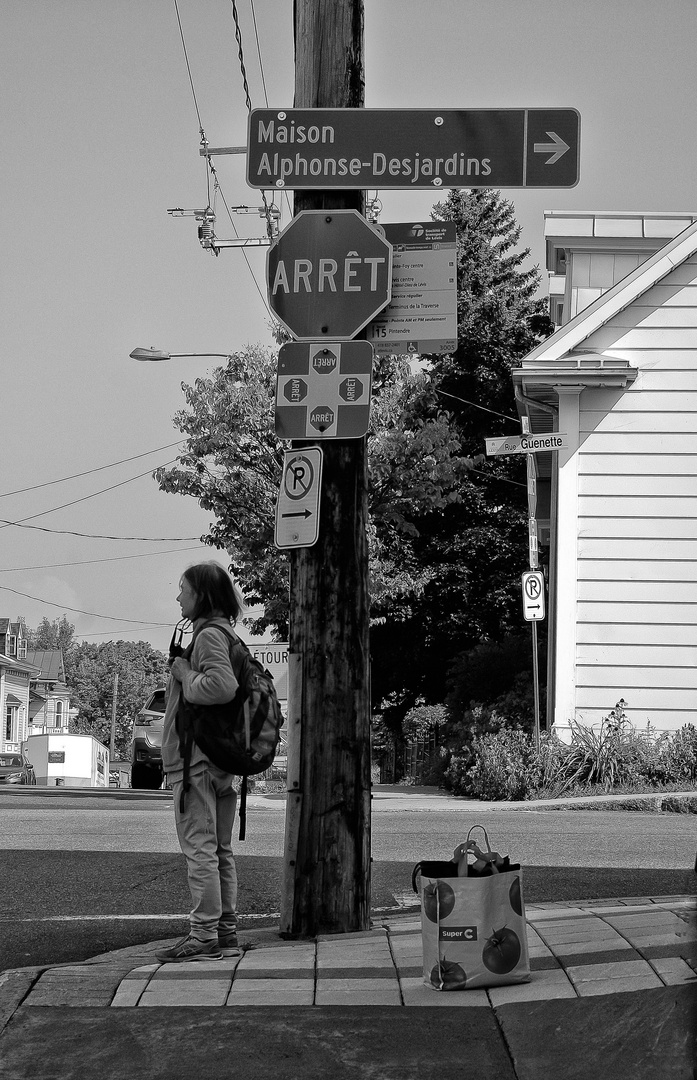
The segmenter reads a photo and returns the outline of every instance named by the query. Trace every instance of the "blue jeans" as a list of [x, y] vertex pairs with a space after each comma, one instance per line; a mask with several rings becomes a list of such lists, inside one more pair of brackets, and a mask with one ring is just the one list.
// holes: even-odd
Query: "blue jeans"
[[226, 934], [236, 931], [237, 875], [232, 849], [232, 831], [238, 796], [232, 786], [233, 777], [210, 763], [204, 763], [202, 769], [189, 777], [190, 787], [185, 797], [185, 811], [181, 813], [179, 807], [182, 781], [174, 781], [173, 788], [176, 828], [181, 849], [187, 861], [188, 882], [192, 901], [190, 916], [191, 936], [202, 941], [215, 941], [219, 933]]

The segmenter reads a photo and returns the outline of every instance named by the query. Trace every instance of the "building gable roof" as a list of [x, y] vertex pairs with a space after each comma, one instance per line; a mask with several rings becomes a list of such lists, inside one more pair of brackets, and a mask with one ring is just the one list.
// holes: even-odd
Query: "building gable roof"
[[606, 292], [524, 357], [522, 361], [522, 368], [537, 367], [540, 363], [552, 365], [577, 347], [593, 333], [677, 267], [697, 252], [697, 222], [696, 221]]
[[9, 657], [0, 652], [0, 669], [4, 668], [10, 671], [15, 670], [29, 673], [31, 678], [38, 678], [38, 669], [24, 660], [19, 660], [13, 657]]
[[27, 650], [26, 662], [40, 670], [39, 681], [57, 682], [65, 680], [62, 649], [46, 649], [44, 650]]

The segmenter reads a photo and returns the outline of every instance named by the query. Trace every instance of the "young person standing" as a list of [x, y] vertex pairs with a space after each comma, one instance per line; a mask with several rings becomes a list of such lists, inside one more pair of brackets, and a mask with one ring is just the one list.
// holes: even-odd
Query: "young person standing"
[[221, 704], [231, 700], [239, 687], [230, 662], [230, 630], [241, 614], [241, 602], [229, 574], [214, 561], [188, 567], [180, 581], [179, 603], [183, 619], [193, 622], [193, 646], [188, 657], [179, 655], [170, 661], [170, 677], [167, 689], [162, 748], [164, 770], [173, 789], [177, 836], [186, 861], [192, 904], [188, 937], [155, 955], [162, 964], [220, 959], [239, 953], [236, 931], [237, 875], [232, 848], [232, 832], [237, 800], [232, 775], [216, 767], [194, 742], [183, 809], [180, 802], [185, 778], [176, 722], [180, 699], [201, 705]]

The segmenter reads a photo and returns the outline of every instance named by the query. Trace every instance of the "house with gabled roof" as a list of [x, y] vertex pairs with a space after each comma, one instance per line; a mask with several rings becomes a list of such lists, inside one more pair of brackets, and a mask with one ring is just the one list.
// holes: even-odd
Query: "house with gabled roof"
[[597, 726], [621, 698], [626, 702], [627, 717], [637, 726], [670, 732], [697, 720], [697, 221], [692, 223], [612, 285], [529, 354], [512, 373], [520, 415], [527, 418], [533, 434], [565, 433], [565, 448], [534, 455], [540, 510], [537, 523], [540, 541], [549, 550], [548, 721], [562, 738], [568, 737], [570, 720]]
[[28, 724], [30, 696], [30, 679], [35, 670], [25, 661], [6, 656], [0, 652], [0, 752], [19, 752], [22, 743], [30, 733]]
[[63, 653], [61, 649], [32, 650], [28, 648], [28, 637], [24, 619], [20, 616], [15, 620], [0, 616], [0, 716], [2, 720], [0, 735], [0, 751], [19, 751], [21, 745], [30, 735], [50, 732], [68, 733], [71, 713], [70, 693], [66, 683]]
[[23, 617], [19, 616], [15, 621], [10, 618], [0, 617], [0, 653], [10, 658], [22, 660], [26, 658], [27, 650], [27, 632]]
[[26, 658], [35, 670], [31, 681], [29, 714], [30, 734], [65, 733], [69, 732], [70, 702], [70, 693], [66, 683], [63, 653], [61, 649], [50, 649], [36, 650], [28, 649]]

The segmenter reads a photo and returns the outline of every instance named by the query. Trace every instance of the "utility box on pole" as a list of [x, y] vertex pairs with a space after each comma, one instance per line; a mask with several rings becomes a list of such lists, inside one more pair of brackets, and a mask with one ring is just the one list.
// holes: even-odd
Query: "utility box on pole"
[[[370, 728], [366, 439], [324, 439], [318, 542], [291, 552], [288, 732], [288, 797], [280, 931], [291, 938], [364, 930], [370, 926]], [[363, 106], [363, 0], [295, 0], [296, 106], [304, 108], [359, 108]], [[316, 191], [296, 191], [294, 213], [306, 210], [363, 210], [363, 191]], [[317, 326], [317, 342], [328, 335]], [[308, 446], [302, 441], [293, 443], [295, 450]]]

